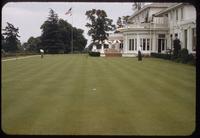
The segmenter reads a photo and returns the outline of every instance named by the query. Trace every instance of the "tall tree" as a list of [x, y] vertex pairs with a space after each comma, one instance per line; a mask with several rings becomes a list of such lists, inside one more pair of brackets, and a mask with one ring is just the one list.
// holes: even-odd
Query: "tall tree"
[[28, 43], [24, 43], [23, 46], [26, 50], [27, 51], [34, 52], [38, 53], [36, 52], [39, 52], [41, 40], [40, 41], [40, 37], [35, 37], [37, 38], [31, 37], [30, 37], [27, 42]]
[[93, 9], [92, 10], [86, 11], [86, 13], [85, 14], [91, 23], [87, 23], [86, 26], [87, 27], [91, 30], [88, 31], [88, 35], [92, 37], [93, 42], [95, 42], [97, 40], [99, 42], [103, 42], [106, 38], [107, 40], [108, 35], [107, 31], [113, 31], [115, 29], [115, 25], [112, 24], [113, 20], [108, 18], [106, 12], [103, 10], [97, 9], [99, 10]]
[[3, 28], [3, 34], [5, 42], [4, 49], [5, 51], [10, 52], [16, 52], [18, 50], [18, 46], [20, 43], [19, 39], [17, 39], [21, 36], [18, 35], [19, 31], [19, 29], [14, 27], [14, 25], [11, 25], [13, 24], [7, 22], [7, 26], [6, 26], [4, 30]]
[[128, 14], [127, 16], [123, 16], [122, 18], [123, 22], [123, 25], [125, 25], [130, 21], [128, 20], [130, 16]]
[[123, 27], [123, 25], [121, 17], [118, 17], [117, 24], [117, 28], [119, 28]]
[[83, 36], [83, 32], [85, 32], [81, 29], [73, 28], [73, 51], [78, 51], [82, 52], [84, 49], [87, 43], [87, 39]]
[[72, 31], [74, 32], [73, 35], [73, 43], [74, 47], [73, 49], [77, 51], [81, 51], [85, 48], [87, 41], [83, 35], [83, 30], [79, 29], [78, 29], [74, 27], [66, 21], [62, 19], [59, 19], [57, 14], [51, 9], [49, 13], [49, 17], [48, 17], [47, 21], [45, 21], [41, 27], [42, 31], [41, 40], [41, 45], [44, 48], [45, 52], [52, 53], [61, 53], [59, 52], [65, 53], [63, 52], [67, 53], [71, 51], [71, 45], [72, 35]]
[[1, 33], [1, 44], [3, 51], [5, 51], [6, 47], [5, 39], [3, 35]]
[[59, 53], [61, 50], [63, 53], [64, 49], [64, 43], [61, 38], [62, 37], [60, 32], [59, 29], [59, 22], [58, 15], [53, 11], [55, 10], [50, 9], [49, 13], [49, 17], [48, 18], [43, 24], [41, 27], [42, 31], [41, 40], [41, 42], [45, 51], [45, 52], [52, 53]]
[[60, 38], [63, 42], [64, 44], [64, 51], [65, 53], [69, 53], [71, 50], [71, 38], [72, 40], [71, 36], [72, 38], [71, 32], [72, 34], [72, 25], [70, 24], [66, 21], [62, 19], [59, 19], [59, 31], [61, 35]]
[[144, 3], [138, 2], [134, 2], [132, 6], [132, 10], [135, 11], [135, 10], [138, 11], [144, 6]]

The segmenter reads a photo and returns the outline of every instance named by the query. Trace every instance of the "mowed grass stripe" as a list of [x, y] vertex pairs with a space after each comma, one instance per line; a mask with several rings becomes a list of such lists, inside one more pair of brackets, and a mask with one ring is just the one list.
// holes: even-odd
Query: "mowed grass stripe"
[[[138, 68], [139, 70], [137, 71], [141, 72], [140, 76], [144, 74], [144, 72], [147, 72], [149, 74], [145, 76], [147, 77], [145, 78], [149, 79], [149, 82], [144, 82], [147, 80], [145, 79], [143, 83], [147, 83], [144, 85], [150, 85], [149, 88], [151, 88], [151, 85], [155, 83], [158, 85], [156, 86], [160, 86], [159, 83], [163, 84], [165, 89], [166, 85], [168, 85], [167, 89], [168, 88], [172, 89], [173, 87], [177, 87], [173, 89], [176, 90], [180, 87], [181, 91], [179, 96], [181, 96], [183, 92], [187, 92], [185, 94], [189, 96], [194, 96], [195, 88], [195, 75], [191, 74], [186, 76], [193, 76], [193, 79], [187, 79], [183, 80], [183, 79], [173, 75], [174, 76], [170, 76], [167, 74], [171, 71], [166, 69], [165, 72], [158, 72], [158, 69], [160, 68], [152, 68], [142, 67], [145, 66], [141, 63], [142, 64], [138, 64], [138, 66], [132, 66], [129, 64], [127, 64], [121, 68], [125, 67], [124, 68], [126, 69], [123, 70], [128, 70], [128, 72], [130, 72], [134, 70], [134, 68]], [[187, 91], [182, 91], [182, 88], [185, 87]], [[155, 75], [157, 79], [151, 79], [155, 77]], [[129, 68], [125, 68], [126, 66], [129, 66]], [[174, 86], [174, 84], [175, 83], [178, 85]], [[178, 94], [177, 92], [174, 94]], [[194, 83], [189, 83], [192, 82]], [[118, 62], [117, 60], [116, 62]], [[121, 66], [120, 64], [119, 66]], [[135, 75], [137, 75], [136, 73]], [[154, 88], [156, 88], [155, 86]], [[170, 89], [169, 91], [171, 91]], [[184, 98], [183, 96], [182, 98]], [[185, 98], [187, 98], [186, 96]], [[162, 89], [161, 90], [162, 92]]]
[[[46, 62], [48, 63], [44, 64], [43, 65], [44, 61], [39, 61], [37, 62], [42, 62], [40, 66], [36, 66], [35, 65], [34, 70], [28, 71], [30, 70], [25, 71], [28, 73], [24, 76], [24, 72], [17, 72], [18, 75], [13, 76], [11, 77], [15, 80], [13, 81], [7, 81], [7, 79], [3, 79], [4, 83], [3, 88], [3, 90], [13, 93], [11, 95], [11, 97], [7, 97], [12, 101], [5, 101], [5, 103], [13, 102], [16, 100], [19, 100], [15, 97], [18, 96], [24, 95], [25, 98], [27, 96], [23, 94], [26, 94], [31, 96], [38, 93], [36, 92], [32, 92], [32, 89], [36, 90], [35, 89], [43, 87], [48, 87], [48, 85], [43, 85], [44, 81], [53, 79], [49, 73], [49, 72], [53, 72], [57, 69], [63, 69], [61, 68], [57, 68], [57, 65], [50, 62]], [[9, 87], [10, 83], [13, 84], [12, 87]], [[62, 62], [58, 62], [60, 66], [62, 63]], [[17, 77], [19, 76], [23, 77], [20, 79]], [[6, 89], [10, 89], [12, 88], [12, 91]], [[30, 64], [32, 64], [31, 61]], [[28, 63], [27, 67], [29, 65]], [[4, 108], [7, 109], [9, 108]], [[15, 101], [17, 102], [19, 101]], [[72, 62], [71, 63], [72, 65]], [[35, 72], [32, 72], [33, 71]], [[32, 87], [33, 86], [35, 87]]]
[[[154, 77], [155, 77], [155, 76], [151, 74], [150, 70], [148, 71], [143, 71], [140, 69], [137, 71], [139, 75], [134, 77], [139, 78], [137, 77], [142, 78], [144, 77], [144, 79], [137, 84], [140, 85], [145, 83], [145, 85], [149, 86], [148, 89], [155, 88], [153, 89], [158, 89], [161, 93], [166, 94], [170, 94], [170, 96], [173, 96], [173, 93], [175, 98], [178, 97], [180, 97], [183, 102], [184, 100], [183, 104], [184, 102], [185, 104], [185, 100], [187, 101], [186, 102], [189, 102], [193, 104], [195, 103], [194, 97], [195, 91], [195, 82], [193, 83], [192, 88], [193, 89], [187, 89], [185, 95], [184, 95], [181, 93], [183, 93], [182, 89], [179, 90], [181, 90], [180, 93], [181, 94], [183, 95], [177, 95], [177, 92], [179, 89], [177, 91], [177, 86], [178, 85], [174, 86], [173, 82], [172, 84], [170, 79], [170, 81], [165, 78], [167, 77], [160, 77], [157, 75], [156, 79], [150, 79]], [[141, 74], [139, 74], [140, 71], [144, 72], [148, 72], [148, 76], [144, 76]], [[194, 98], [190, 101], [188, 101], [186, 99], [183, 98], [188, 98], [189, 95], [190, 96]], [[133, 66], [130, 70], [130, 71], [127, 69], [123, 69], [126, 70], [128, 71], [126, 72], [130, 72], [137, 68], [138, 67], [134, 67], [134, 69], [133, 70]], [[164, 95], [166, 96], [162, 96], [166, 98], [167, 95]], [[169, 99], [170, 99], [174, 97], [170, 97]], [[183, 86], [185, 85], [181, 86], [181, 87], [185, 87]], [[165, 89], [166, 84], [167, 86]], [[155, 70], [154, 68], [153, 72]], [[188, 82], [189, 84], [191, 83], [189, 82]], [[124, 65], [123, 67], [125, 67]], [[174, 88], [175, 86], [176, 88]], [[187, 96], [185, 96], [186, 94]], [[173, 88], [175, 89], [172, 89]]]
[[[54, 97], [56, 90], [51, 93], [48, 89], [49, 86], [51, 90], [52, 88], [52, 86], [48, 84], [49, 83], [48, 81], [45, 85], [45, 81], [49, 79], [51, 80], [53, 76], [49, 75], [50, 76], [43, 74], [44, 75], [47, 77], [41, 76], [36, 79], [41, 79], [42, 77], [42, 82], [39, 83], [39, 84], [31, 88], [34, 88], [33, 91], [29, 90], [28, 94], [25, 93], [24, 97], [26, 98], [24, 100], [22, 96], [21, 99], [21, 101], [18, 101], [18, 105], [14, 110], [13, 112], [16, 112], [15, 117], [12, 116], [12, 119], [10, 118], [8, 118], [8, 122], [9, 120], [11, 124], [13, 119], [19, 121], [21, 121], [21, 117], [22, 119], [23, 117], [24, 121], [20, 127], [13, 126], [13, 130], [14, 129], [18, 128], [20, 130], [24, 130], [27, 126], [31, 129], [33, 124], [28, 124], [28, 122], [31, 122], [35, 120], [35, 117], [39, 116], [40, 119], [41, 117], [40, 113], [41, 114], [45, 116], [46, 116], [50, 113], [44, 113], [44, 109], [51, 107], [50, 104], [56, 104], [47, 100], [51, 100], [55, 98]], [[62, 70], [58, 70], [57, 74], [57, 76], [59, 72], [63, 74], [65, 68], [57, 68], [60, 67], [55, 65], [57, 64], [53, 64], [51, 68], [47, 68], [47, 70], [46, 71], [54, 72], [56, 68], [60, 69]], [[40, 90], [41, 88], [39, 87], [39, 90], [37, 86], [42, 86], [43, 86], [42, 90]], [[42, 107], [38, 109], [43, 109], [37, 112], [38, 107]], [[53, 88], [57, 89], [60, 87], [55, 85], [56, 87]], [[6, 115], [5, 115], [5, 117], [10, 117]], [[33, 112], [35, 108], [36, 111], [34, 112]], [[63, 64], [58, 62], [60, 66], [60, 64]], [[19, 113], [18, 115], [17, 117], [17, 112]], [[51, 95], [51, 94], [53, 94], [52, 98]], [[28, 103], [29, 104], [24, 104], [24, 103]], [[75, 61], [71, 61], [71, 63], [73, 62]], [[28, 120], [26, 123], [26, 119]], [[15, 104], [14, 104], [15, 106], [17, 105]], [[32, 121], [29, 120], [32, 119]], [[27, 95], [30, 94], [32, 95]], [[44, 106], [47, 105], [49, 106]], [[10, 112], [9, 114], [11, 115]], [[20, 123], [15, 123], [18, 124]], [[21, 96], [20, 94], [19, 96]], [[48, 78], [49, 77], [51, 78]], [[46, 89], [48, 90], [45, 90]], [[43, 98], [40, 98], [41, 97]], [[12, 108], [13, 110], [13, 107]], [[42, 108], [43, 107], [45, 108]], [[20, 118], [17, 118], [18, 117]]]
[[[98, 63], [97, 66], [99, 69], [99, 74], [105, 74], [104, 76], [100, 75], [99, 78], [101, 82], [104, 82], [104, 89], [105, 90], [100, 93], [105, 94], [101, 96], [106, 98], [104, 105], [106, 109], [106, 115], [102, 116], [105, 118], [105, 122], [107, 122], [102, 126], [107, 129], [102, 129], [104, 130], [108, 130], [104, 133], [110, 135], [115, 134], [120, 135], [129, 134], [133, 134], [133, 133], [137, 135], [137, 130], [135, 124], [131, 123], [131, 118], [134, 118], [134, 114], [130, 114], [130, 110], [134, 110], [134, 106], [135, 104], [133, 100], [133, 97], [125, 90], [127, 89], [123, 87], [125, 82], [123, 82], [122, 76], [119, 76], [119, 78], [116, 78], [117, 74], [113, 71], [116, 69], [112, 67], [112, 64], [105, 64], [113, 61], [108, 61], [103, 59], [99, 61], [95, 61]], [[108, 70], [111, 69], [113, 70]]]
[[[94, 58], [77, 55], [55, 56], [48, 56], [43, 59], [47, 59], [42, 66], [47, 72], [41, 72], [40, 75], [31, 75], [34, 79], [27, 80], [28, 71], [25, 76], [21, 74], [21, 78], [26, 80], [20, 92], [13, 92], [13, 89], [20, 91], [12, 87], [4, 89], [2, 97], [8, 97], [3, 101], [7, 103], [1, 106], [8, 109], [3, 114], [3, 130], [10, 133], [25, 134], [86, 134], [131, 135], [169, 135], [190, 134], [194, 128], [195, 86], [194, 80], [195, 76], [194, 68], [185, 66], [186, 69], [181, 70], [184, 66], [177, 64], [175, 68], [179, 69], [179, 73], [188, 73], [192, 75], [184, 74], [184, 78], [177, 77], [174, 83], [178, 86], [178, 92], [170, 88], [173, 85], [171, 76], [163, 75], [162, 70], [169, 74], [175, 71], [167, 70], [164, 66], [171, 68], [170, 63], [163, 61], [154, 61], [154, 59], [150, 59], [139, 62], [133, 58]], [[181, 87], [182, 81], [178, 80], [185, 78], [189, 84]], [[26, 85], [32, 82], [40, 84], [37, 88], [31, 85]], [[7, 81], [7, 87], [12, 82], [15, 86], [16, 80], [12, 81]], [[14, 102], [9, 98], [13, 93], [15, 95], [13, 98]], [[10, 75], [7, 70], [3, 70], [8, 74], [5, 79]], [[38, 64], [35, 59], [31, 64]], [[56, 66], [48, 69], [51, 64]], [[38, 76], [45, 78], [43, 79], [37, 79]], [[22, 90], [29, 90], [29, 86], [31, 91], [27, 92]], [[28, 62], [24, 65], [28, 68]], [[34, 69], [29, 72], [34, 73]], [[190, 94], [185, 91], [190, 90]], [[18, 108], [13, 110], [14, 106]], [[163, 66], [159, 65], [163, 62]], [[14, 100], [16, 96], [18, 100]], [[38, 58], [40, 62], [42, 60]], [[20, 79], [18, 77], [14, 79]], [[22, 101], [20, 104], [20, 98]], [[21, 104], [26, 103], [26, 105]]]
[[[193, 100], [192, 104], [188, 105], [190, 106], [188, 107], [185, 105], [187, 104], [183, 105], [184, 103], [184, 101], [180, 101], [183, 103], [179, 104], [175, 104], [177, 103], [174, 101], [174, 98], [178, 97], [177, 96], [177, 95], [172, 98], [170, 96], [170, 99], [173, 99], [173, 101], [171, 100], [170, 102], [169, 99], [167, 103], [164, 104], [170, 104], [172, 102], [174, 104], [173, 106], [177, 105], [176, 106], [178, 107], [176, 108], [175, 108], [174, 112], [178, 115], [180, 115], [174, 120], [178, 122], [180, 118], [181, 119], [183, 119], [180, 121], [184, 122], [182, 121], [188, 117], [192, 118], [191, 119], [191, 122], [189, 123], [194, 122], [194, 116], [190, 116], [196, 114], [194, 113], [195, 109], [194, 106], [195, 102], [194, 95], [195, 90], [190, 92], [194, 93], [193, 94]], [[145, 100], [148, 100], [155, 101], [151, 99], [153, 99], [157, 100], [153, 97], [151, 96], [154, 95], [155, 97], [157, 95], [158, 92], [161, 99], [166, 96], [164, 95], [160, 95], [160, 94], [159, 90], [156, 94], [156, 95], [155, 94], [155, 93], [152, 94], [153, 91], [156, 91], [153, 89], [147, 89], [150, 90], [151, 93], [148, 93], [145, 95], [150, 98]], [[188, 113], [183, 112], [184, 111], [187, 109], [181, 110], [183, 109], [182, 107], [189, 108], [191, 109], [191, 112], [186, 112]], [[182, 114], [179, 113], [179, 111], [182, 111], [181, 113], [185, 114], [185, 117], [182, 117]], [[164, 90], [163, 90], [166, 94], [167, 93], [172, 92], [169, 90], [168, 92]], [[142, 91], [140, 89], [140, 92], [145, 92], [146, 91], [145, 89]], [[131, 87], [134, 89], [135, 89], [135, 87]], [[152, 88], [152, 86], [148, 87], [151, 88]], [[163, 108], [162, 106], [161, 111]], [[170, 118], [170, 117], [171, 116], [167, 117]], [[173, 123], [173, 122], [174, 121], [170, 122]], [[129, 70], [128, 72], [130, 73]], [[194, 127], [193, 125], [192, 128]], [[148, 82], [147, 80], [146, 82]], [[161, 82], [163, 82], [162, 80]], [[160, 90], [162, 91], [162, 89]], [[120, 65], [119, 66], [120, 68]], [[143, 98], [144, 100], [144, 97]], [[191, 108], [192, 107], [194, 108]], [[187, 127], [187, 124], [186, 125]]]

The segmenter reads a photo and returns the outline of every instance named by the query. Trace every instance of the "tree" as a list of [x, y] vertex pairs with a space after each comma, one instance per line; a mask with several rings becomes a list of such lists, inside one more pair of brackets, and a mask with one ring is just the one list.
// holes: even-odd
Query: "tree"
[[138, 11], [144, 6], [144, 3], [138, 2], [134, 2], [132, 6], [132, 10], [135, 11], [135, 10]]
[[93, 9], [92, 10], [86, 11], [85, 15], [87, 16], [87, 19], [89, 19], [91, 23], [87, 23], [86, 26], [87, 27], [91, 30], [88, 31], [88, 35], [93, 37], [92, 38], [92, 39], [94, 43], [97, 39], [98, 42], [103, 42], [106, 38], [107, 40], [108, 35], [107, 31], [113, 31], [115, 29], [115, 25], [112, 24], [113, 20], [108, 18], [106, 12], [103, 10], [97, 9], [99, 10]]
[[83, 37], [83, 32], [85, 32], [81, 29], [73, 28], [73, 51], [83, 51], [87, 43], [87, 39], [85, 39], [84, 35]]
[[44, 52], [51, 53], [57, 53], [64, 52], [64, 41], [63, 43], [61, 36], [62, 38], [59, 28], [59, 24], [58, 15], [51, 9], [50, 8], [49, 16], [47, 20], [42, 24], [41, 28], [42, 30], [41, 41], [43, 48], [46, 51]]
[[123, 16], [122, 19], [123, 21], [123, 25], [126, 25], [129, 21], [128, 20], [130, 16], [128, 14], [127, 16]]
[[60, 38], [63, 42], [64, 44], [64, 51], [65, 53], [69, 53], [71, 50], [71, 42], [72, 38], [70, 37], [72, 37], [71, 32], [72, 34], [72, 25], [70, 24], [66, 21], [62, 19], [60, 19], [59, 22], [59, 31], [61, 35]]
[[27, 50], [25, 51], [33, 52], [37, 52], [35, 53], [39, 52], [41, 40], [40, 41], [40, 37], [35, 37], [37, 38], [31, 37], [30, 37], [27, 42], [23, 44], [23, 47]]
[[117, 28], [119, 28], [123, 27], [122, 21], [121, 17], [118, 17], [117, 24]]
[[66, 21], [62, 19], [59, 19], [56, 13], [51, 9], [49, 13], [50, 13], [48, 18], [47, 21], [45, 21], [41, 27], [42, 31], [40, 47], [42, 46], [42, 48], [46, 51], [44, 52], [53, 53], [67, 53], [71, 51], [71, 46], [72, 34], [72, 30], [73, 32], [73, 45], [74, 45], [73, 49], [77, 51], [82, 51], [85, 47], [87, 43], [87, 41], [83, 35], [84, 30], [78, 29], [74, 27]]
[[1, 34], [1, 45], [4, 52], [6, 48], [6, 44], [4, 36]]
[[17, 38], [21, 36], [18, 35], [19, 32], [19, 29], [14, 27], [12, 24], [7, 22], [7, 26], [6, 26], [4, 30], [3, 28], [4, 34], [3, 32], [4, 38], [4, 43], [5, 41], [4, 46], [4, 50], [8, 52], [16, 52], [18, 50], [18, 46], [20, 43], [19, 39]]

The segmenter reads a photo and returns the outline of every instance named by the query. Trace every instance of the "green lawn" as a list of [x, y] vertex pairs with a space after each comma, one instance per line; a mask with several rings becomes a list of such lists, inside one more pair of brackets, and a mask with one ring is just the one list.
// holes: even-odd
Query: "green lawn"
[[186, 65], [160, 59], [148, 58], [144, 58], [142, 62], [138, 62], [136, 58], [108, 58], [88, 57], [84, 55], [47, 55], [42, 59], [38, 57], [2, 62], [2, 130], [8, 134], [34, 134], [75, 135], [188, 135], [192, 134], [195, 129], [195, 118], [196, 78], [196, 69], [194, 66]]

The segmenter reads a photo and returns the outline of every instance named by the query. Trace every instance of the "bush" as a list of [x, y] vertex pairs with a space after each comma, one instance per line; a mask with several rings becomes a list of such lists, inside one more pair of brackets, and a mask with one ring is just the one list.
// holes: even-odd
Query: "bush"
[[151, 57], [160, 58], [170, 60], [171, 59], [171, 55], [169, 54], [155, 53], [151, 53]]
[[89, 52], [89, 55], [93, 57], [100, 57], [100, 52]]
[[189, 54], [188, 57], [188, 64], [195, 65], [196, 65], [196, 61], [195, 57], [191, 54]]
[[178, 59], [180, 59], [180, 62], [183, 63], [187, 63], [191, 57], [189, 57], [188, 50], [185, 48], [181, 50], [178, 55]]

